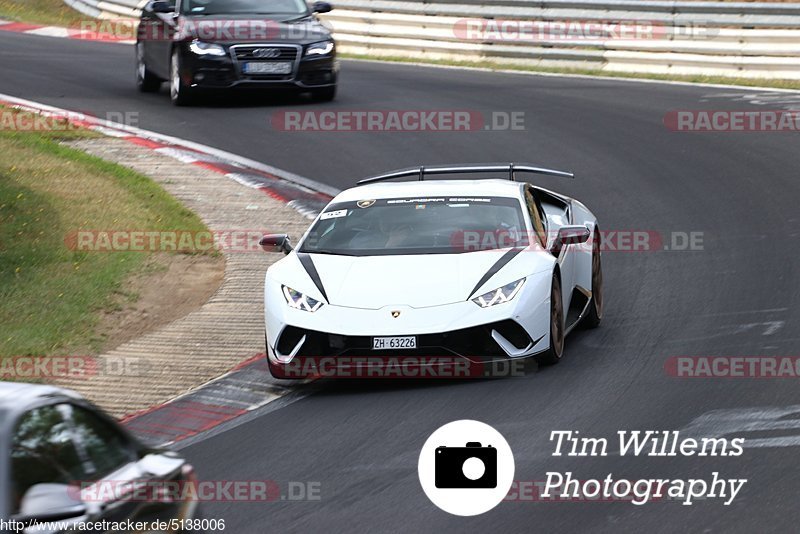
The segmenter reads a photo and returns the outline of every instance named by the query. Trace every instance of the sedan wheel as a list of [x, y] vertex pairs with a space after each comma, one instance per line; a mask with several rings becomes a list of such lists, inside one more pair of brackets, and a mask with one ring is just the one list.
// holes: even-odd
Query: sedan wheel
[[179, 52], [175, 50], [172, 55], [170, 65], [170, 97], [173, 103], [178, 106], [182, 106], [190, 104], [192, 99], [191, 88], [184, 84], [181, 78], [181, 66]]
[[154, 92], [158, 91], [161, 85], [162, 81], [156, 77], [147, 69], [144, 54], [144, 47], [143, 43], [136, 43], [136, 76], [137, 86], [140, 92]]

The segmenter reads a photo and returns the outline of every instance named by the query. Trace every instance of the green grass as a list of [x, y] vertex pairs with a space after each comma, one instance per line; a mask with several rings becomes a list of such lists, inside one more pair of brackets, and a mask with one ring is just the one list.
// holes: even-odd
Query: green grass
[[61, 0], [0, 0], [0, 19], [59, 26], [78, 26], [81, 20], [87, 19], [88, 17], [69, 7]]
[[614, 72], [604, 71], [593, 69], [577, 69], [538, 67], [518, 64], [508, 64], [489, 61], [424, 60], [416, 58], [407, 58], [396, 56], [372, 56], [357, 54], [339, 54], [344, 58], [364, 60], [425, 64], [446, 66], [527, 72], [536, 72], [558, 74], [588, 75], [612, 78], [637, 79], [642, 79], [696, 83], [735, 85], [747, 87], [763, 87], [787, 89], [800, 89], [800, 81], [796, 80], [739, 78], [715, 76], [696, 75], [692, 76], [657, 74]]
[[65, 242], [65, 237], [78, 230], [208, 230], [199, 219], [148, 178], [132, 171], [59, 144], [62, 139], [72, 139], [94, 135], [84, 131], [62, 132], [25, 132], [2, 130], [0, 134], [0, 326], [0, 356], [68, 354], [99, 349], [103, 340], [95, 332], [101, 312], [114, 309], [125, 296], [121, 291], [125, 279], [142, 267], [148, 254], [140, 252], [97, 252], [73, 251]]

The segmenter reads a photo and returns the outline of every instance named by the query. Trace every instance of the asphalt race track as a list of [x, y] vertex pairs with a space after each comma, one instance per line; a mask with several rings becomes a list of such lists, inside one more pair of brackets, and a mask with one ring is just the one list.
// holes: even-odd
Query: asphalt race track
[[[340, 97], [332, 104], [262, 97], [190, 108], [174, 108], [166, 95], [139, 95], [133, 83], [133, 47], [0, 33], [0, 92], [103, 117], [106, 112], [139, 112], [137, 126], [218, 147], [343, 189], [371, 173], [418, 164], [518, 160], [574, 171], [575, 181], [541, 178], [538, 183], [581, 199], [596, 213], [604, 230], [660, 232], [668, 246], [672, 232], [703, 232], [703, 250], [607, 251], [604, 256], [606, 311], [601, 328], [570, 335], [563, 363], [526, 377], [495, 380], [324, 383], [312, 395], [184, 449], [205, 480], [319, 481], [322, 500], [271, 504], [209, 503], [202, 512], [206, 518], [226, 518], [228, 532], [371, 531], [451, 532], [702, 531], [794, 531], [798, 520], [797, 448], [780, 436], [800, 435], [800, 395], [796, 379], [675, 378], [664, 372], [668, 357], [690, 355], [800, 355], [800, 272], [797, 249], [800, 239], [800, 152], [796, 133], [683, 133], [669, 131], [662, 122], [667, 111], [690, 109], [756, 109], [745, 90], [476, 72], [344, 61]], [[548, 471], [572, 471], [576, 478], [709, 478], [715, 470], [723, 477], [749, 480], [730, 507], [715, 498], [688, 506], [670, 500], [635, 506], [626, 502], [505, 502], [485, 515], [461, 519], [438, 510], [423, 494], [417, 476], [417, 457], [428, 435], [442, 424], [459, 419], [478, 419], [502, 431], [515, 453], [517, 480], [542, 481]], [[783, 446], [747, 448], [740, 458], [553, 457], [549, 435], [552, 430], [578, 430], [584, 436], [615, 438], [617, 430], [681, 430], [712, 410], [741, 411], [760, 407], [789, 409], [782, 429], [758, 433]], [[270, 114], [287, 109], [475, 110], [482, 113], [524, 111], [525, 131], [381, 133], [281, 132], [270, 126]], [[724, 414], [710, 415], [712, 429]]]

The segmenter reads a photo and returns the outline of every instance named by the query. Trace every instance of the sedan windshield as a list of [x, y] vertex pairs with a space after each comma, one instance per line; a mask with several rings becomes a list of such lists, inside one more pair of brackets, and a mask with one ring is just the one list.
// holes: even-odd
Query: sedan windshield
[[527, 232], [519, 200], [507, 197], [433, 197], [429, 198], [400, 198], [375, 200], [367, 199], [356, 202], [339, 203], [328, 206], [311, 229], [298, 252], [361, 256], [411, 254], [452, 254], [527, 245]]
[[182, 5], [182, 11], [187, 14], [206, 15], [258, 14], [293, 15], [304, 15], [308, 13], [307, 6], [303, 0], [183, 0]]

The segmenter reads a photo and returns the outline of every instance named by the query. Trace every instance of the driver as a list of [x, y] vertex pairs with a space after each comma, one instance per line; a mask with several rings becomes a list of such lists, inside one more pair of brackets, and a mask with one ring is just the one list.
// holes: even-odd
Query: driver
[[413, 229], [409, 223], [404, 221], [393, 221], [391, 223], [382, 218], [379, 221], [380, 232], [386, 236], [384, 248], [392, 248], [408, 246], [413, 236]]

